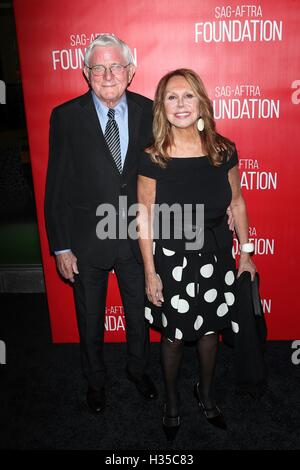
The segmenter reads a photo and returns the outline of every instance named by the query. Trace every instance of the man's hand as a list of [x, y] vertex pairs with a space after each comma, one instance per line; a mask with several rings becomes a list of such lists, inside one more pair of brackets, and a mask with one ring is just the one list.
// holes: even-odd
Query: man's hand
[[74, 254], [70, 251], [68, 252], [67, 252], [56, 255], [56, 260], [57, 268], [62, 277], [68, 280], [73, 283], [74, 283], [74, 274], [79, 274], [79, 272], [77, 266], [77, 259]]
[[228, 219], [228, 225], [230, 230], [233, 231], [234, 231], [234, 220], [232, 212], [230, 208], [231, 207], [228, 207], [226, 213], [227, 211]]

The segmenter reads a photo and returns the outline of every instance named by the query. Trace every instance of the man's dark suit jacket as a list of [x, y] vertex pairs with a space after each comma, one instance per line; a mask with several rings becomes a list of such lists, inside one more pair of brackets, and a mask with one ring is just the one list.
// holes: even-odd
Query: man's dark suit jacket
[[[152, 115], [152, 101], [136, 93], [126, 92], [128, 108], [129, 142], [122, 175], [118, 171], [105, 140], [90, 91], [55, 108], [51, 115], [50, 138], [50, 151], [46, 186], [45, 209], [46, 222], [51, 252], [70, 248], [80, 260], [105, 268], [112, 267], [116, 254], [118, 241], [110, 239], [98, 240], [95, 227], [101, 218], [96, 215], [97, 207], [103, 203], [110, 203], [118, 210], [119, 195], [127, 196], [129, 205], [137, 201], [136, 186], [140, 152], [151, 143]], [[140, 263], [141, 257], [137, 241], [131, 241], [133, 252]]]

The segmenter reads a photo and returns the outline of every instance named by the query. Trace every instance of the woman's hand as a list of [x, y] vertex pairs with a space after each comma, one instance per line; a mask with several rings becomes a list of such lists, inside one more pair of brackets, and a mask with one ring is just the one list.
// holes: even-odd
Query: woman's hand
[[234, 223], [235, 222], [234, 219], [231, 208], [229, 206], [226, 211], [228, 218], [228, 225], [230, 230], [233, 231], [234, 231], [235, 228]]
[[163, 288], [163, 286], [160, 278], [158, 274], [156, 273], [146, 273], [145, 279], [146, 289], [145, 287], [147, 297], [150, 302], [159, 307], [162, 306], [162, 302], [164, 301], [162, 292]]
[[250, 272], [251, 276], [251, 280], [254, 281], [254, 279], [256, 271], [256, 267], [252, 260], [250, 255], [247, 253], [242, 252], [240, 256], [239, 267], [237, 275], [238, 278], [240, 276], [242, 272], [246, 271]]

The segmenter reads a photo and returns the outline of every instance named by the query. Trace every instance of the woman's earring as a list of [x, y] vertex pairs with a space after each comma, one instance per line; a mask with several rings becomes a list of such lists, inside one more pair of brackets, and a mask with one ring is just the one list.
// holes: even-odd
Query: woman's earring
[[203, 131], [205, 126], [203, 118], [200, 117], [198, 120], [197, 125], [198, 130], [201, 132]]

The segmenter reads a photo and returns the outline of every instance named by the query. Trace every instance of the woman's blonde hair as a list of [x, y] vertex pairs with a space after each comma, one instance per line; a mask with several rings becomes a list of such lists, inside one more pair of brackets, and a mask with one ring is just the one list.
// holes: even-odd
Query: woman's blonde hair
[[213, 115], [213, 107], [201, 78], [193, 71], [193, 70], [182, 68], [170, 72], [162, 77], [158, 84], [155, 94], [153, 112], [153, 133], [154, 141], [153, 145], [146, 150], [150, 154], [153, 161], [164, 168], [171, 157], [168, 152], [173, 144], [172, 127], [167, 118], [165, 110], [164, 101], [166, 93], [167, 84], [172, 77], [179, 76], [185, 78], [199, 100], [199, 109], [200, 115], [204, 121], [204, 129], [200, 134], [203, 149], [214, 166], [218, 166], [224, 162], [224, 158], [229, 159], [234, 151], [234, 144], [229, 140], [216, 132], [216, 127]]

